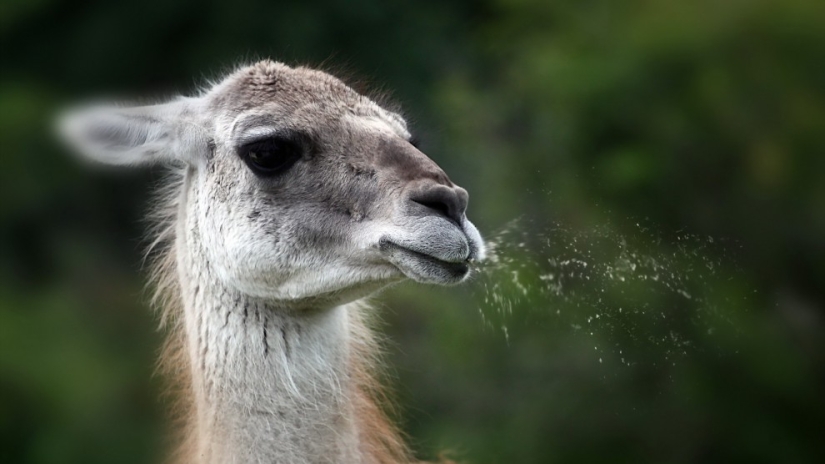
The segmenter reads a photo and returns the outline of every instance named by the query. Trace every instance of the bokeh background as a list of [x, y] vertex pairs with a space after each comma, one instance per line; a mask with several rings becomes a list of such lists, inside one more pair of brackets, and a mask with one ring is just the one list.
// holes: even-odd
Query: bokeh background
[[393, 93], [430, 156], [471, 193], [470, 217], [497, 246], [497, 260], [468, 286], [446, 290], [403, 284], [377, 297], [401, 422], [419, 458], [430, 459], [443, 452], [470, 463], [792, 463], [825, 462], [825, 239], [825, 3], [820, 0], [613, 0], [251, 1], [112, 1], [2, 0], [0, 14], [0, 463], [157, 463], [166, 433], [161, 379], [152, 375], [161, 338], [143, 290], [142, 217], [161, 172], [91, 169], [76, 162], [50, 137], [50, 120], [57, 108], [85, 97], [185, 94], [240, 63], [260, 57], [338, 68]]

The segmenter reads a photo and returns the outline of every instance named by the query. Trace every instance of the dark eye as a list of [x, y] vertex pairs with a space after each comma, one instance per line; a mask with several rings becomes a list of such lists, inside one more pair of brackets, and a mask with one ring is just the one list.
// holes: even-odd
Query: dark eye
[[420, 150], [421, 149], [421, 145], [420, 140], [417, 136], [413, 135], [409, 140], [409, 143], [415, 148]]
[[239, 154], [253, 172], [261, 176], [271, 176], [276, 175], [287, 170], [301, 158], [301, 146], [297, 143], [291, 140], [284, 138], [274, 137], [249, 143], [240, 147]]

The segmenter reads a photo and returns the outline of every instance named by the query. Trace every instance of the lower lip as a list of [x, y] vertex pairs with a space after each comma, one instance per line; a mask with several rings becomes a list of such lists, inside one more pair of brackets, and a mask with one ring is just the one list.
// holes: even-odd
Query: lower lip
[[452, 262], [444, 261], [426, 254], [422, 253], [403, 247], [391, 242], [385, 242], [381, 244], [384, 247], [392, 247], [404, 253], [415, 257], [420, 260], [425, 261], [444, 269], [448, 270], [450, 274], [463, 277], [465, 275], [469, 272], [469, 266], [468, 262]]

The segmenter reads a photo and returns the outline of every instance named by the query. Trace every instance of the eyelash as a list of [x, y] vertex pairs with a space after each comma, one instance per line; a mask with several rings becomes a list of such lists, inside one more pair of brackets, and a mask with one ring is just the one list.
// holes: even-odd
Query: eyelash
[[257, 175], [263, 177], [269, 177], [277, 175], [286, 171], [294, 165], [303, 155], [302, 144], [291, 137], [275, 136], [245, 144], [238, 151], [239, 155], [251, 170]]

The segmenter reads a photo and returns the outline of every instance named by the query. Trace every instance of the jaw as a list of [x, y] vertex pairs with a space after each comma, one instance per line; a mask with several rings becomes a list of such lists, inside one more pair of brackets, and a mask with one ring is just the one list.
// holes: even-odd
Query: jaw
[[404, 280], [406, 277], [400, 273], [395, 272], [393, 277], [389, 277], [378, 280], [374, 280], [310, 295], [293, 298], [282, 298], [275, 300], [276, 304], [283, 307], [301, 311], [312, 310], [322, 310], [329, 309], [356, 301], [374, 294], [391, 285]]
[[420, 283], [442, 285], [458, 285], [469, 277], [473, 263], [485, 258], [484, 244], [476, 228], [465, 219], [460, 226], [453, 222], [438, 218], [419, 218], [403, 227], [377, 227], [374, 223], [365, 229], [348, 231], [351, 238], [346, 246], [316, 249], [311, 256], [292, 266], [290, 272], [283, 272], [285, 263], [266, 258], [268, 254], [259, 246], [253, 246], [242, 256], [252, 256], [257, 249], [258, 260], [249, 259], [238, 265], [218, 273], [227, 284], [244, 294], [282, 308], [302, 309], [319, 309], [330, 308], [363, 298], [408, 278]]
[[257, 279], [245, 278], [227, 282], [232, 287], [247, 296], [267, 302], [271, 305], [285, 309], [295, 310], [312, 309], [326, 309], [352, 302], [377, 292], [389, 285], [402, 281], [406, 278], [395, 266], [385, 262], [362, 262], [345, 264], [332, 262], [318, 262], [311, 266], [295, 270], [285, 277], [274, 270], [270, 279], [265, 276], [266, 272], [257, 275]]

